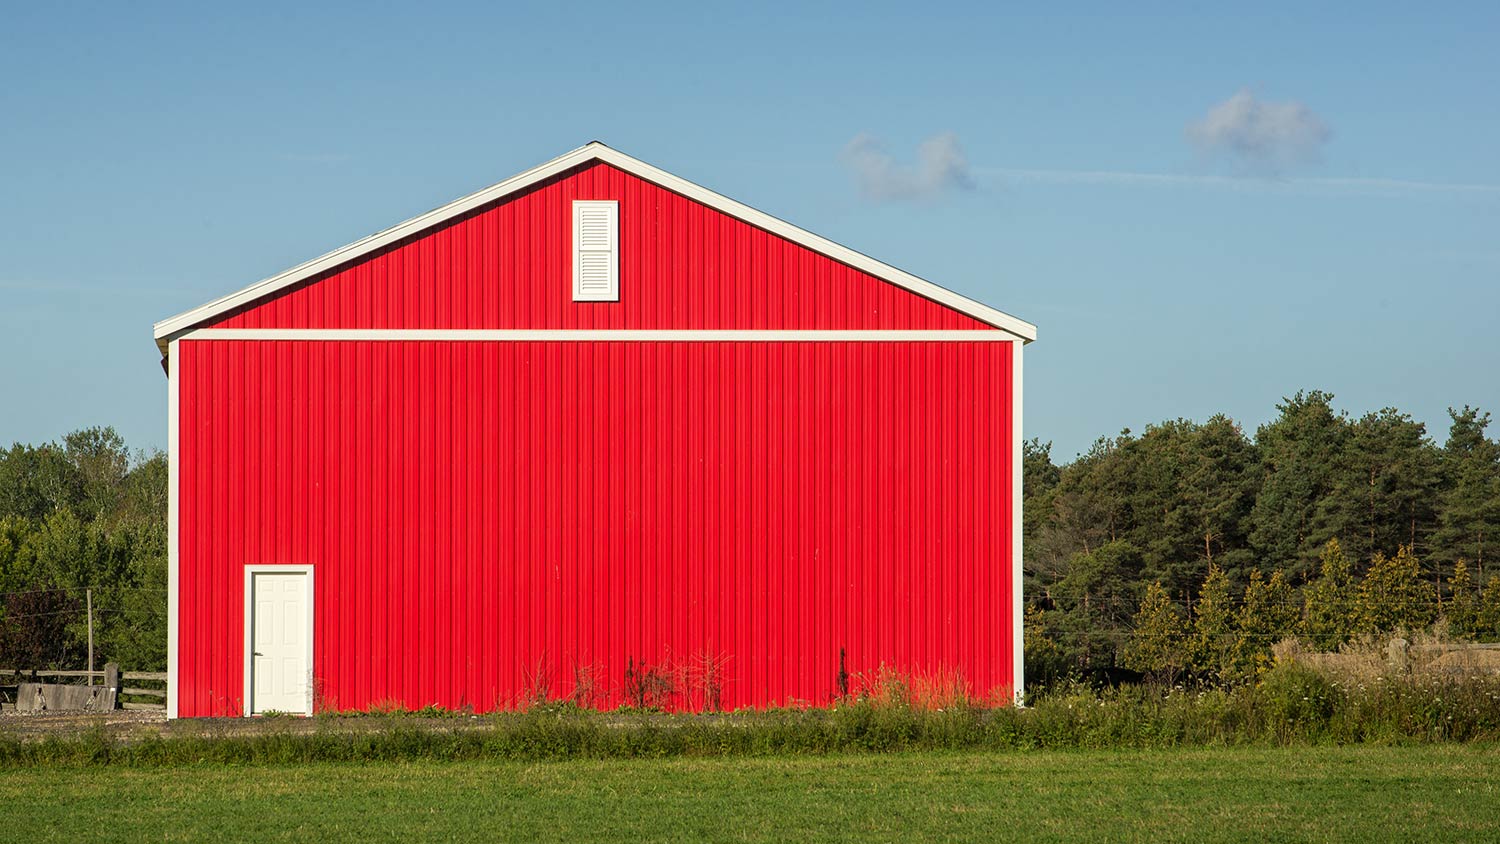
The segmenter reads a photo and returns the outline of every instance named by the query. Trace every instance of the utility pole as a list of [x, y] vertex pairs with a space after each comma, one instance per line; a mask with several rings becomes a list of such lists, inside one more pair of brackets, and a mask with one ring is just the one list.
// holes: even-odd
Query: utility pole
[[88, 678], [88, 685], [93, 686], [94, 656], [94, 642], [92, 608], [92, 588], [87, 588], [86, 593], [87, 617], [88, 645], [88, 670], [90, 674]]

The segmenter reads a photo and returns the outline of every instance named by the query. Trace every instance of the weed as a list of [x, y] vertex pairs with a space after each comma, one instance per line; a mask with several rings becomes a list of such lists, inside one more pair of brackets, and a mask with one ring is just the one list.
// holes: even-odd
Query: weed
[[546, 703], [552, 699], [552, 670], [546, 651], [540, 654], [536, 667], [525, 672], [525, 684], [519, 708], [523, 710]]
[[676, 692], [676, 684], [673, 679], [671, 671], [666, 666], [642, 662], [638, 664], [631, 657], [628, 661], [624, 677], [623, 695], [627, 705], [642, 711], [654, 711], [663, 710]]
[[728, 654], [714, 653], [705, 649], [694, 656], [684, 669], [685, 681], [684, 685], [697, 695], [702, 704], [702, 709], [707, 712], [719, 712], [723, 710], [723, 702], [724, 680], [730, 658]]
[[573, 667], [573, 688], [568, 700], [575, 707], [592, 709], [596, 705], [598, 694], [594, 665], [575, 663]]
[[374, 702], [369, 706], [368, 710], [371, 714], [378, 715], [396, 715], [408, 712], [405, 703], [398, 699], [392, 698], [383, 698]]

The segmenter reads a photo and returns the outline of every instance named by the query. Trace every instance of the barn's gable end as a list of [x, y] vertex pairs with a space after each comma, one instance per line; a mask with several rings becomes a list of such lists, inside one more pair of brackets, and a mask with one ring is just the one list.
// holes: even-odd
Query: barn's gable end
[[[908, 330], [992, 328], [972, 317], [600, 161], [596, 160], [231, 312], [200, 327], [328, 329], [612, 329]], [[572, 301], [571, 202], [608, 198], [620, 202], [620, 299], [616, 303]]]
[[595, 143], [153, 326], [169, 379], [168, 717], [333, 710], [385, 705], [508, 708], [530, 699], [545, 666], [554, 666], [557, 694], [610, 709], [625, 702], [633, 673], [652, 665], [681, 678], [693, 659], [713, 660], [716, 692], [684, 688], [664, 705], [694, 709], [826, 704], [858, 691], [849, 684], [878, 673], [957, 678], [974, 696], [1018, 699], [1024, 688], [1021, 594], [1022, 355], [1036, 327]]

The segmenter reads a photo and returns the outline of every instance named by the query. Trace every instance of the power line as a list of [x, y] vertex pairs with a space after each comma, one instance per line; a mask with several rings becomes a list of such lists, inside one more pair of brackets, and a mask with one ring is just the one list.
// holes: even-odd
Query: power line
[[57, 587], [41, 589], [6, 591], [0, 592], [0, 596], [5, 596], [67, 592], [81, 592], [93, 589], [101, 593], [118, 592], [145, 592], [165, 594], [168, 590], [159, 588], [145, 587], [98, 586], [75, 586], [71, 587]]
[[18, 615], [8, 615], [0, 616], [0, 621], [10, 621], [34, 618], [48, 617], [62, 615], [77, 614], [82, 615], [86, 612], [82, 607], [73, 609], [42, 613], [37, 613]]
[[[1266, 634], [1256, 634], [1232, 632], [1213, 634], [1209, 637], [1203, 637], [1187, 630], [1181, 638], [1186, 641], [1199, 640], [1206, 638], [1218, 640], [1236, 640], [1279, 641], [1309, 634], [1288, 630], [1283, 632]], [[1049, 640], [1070, 638], [1075, 639], [1090, 637], [1103, 639], [1112, 638], [1130, 638], [1135, 631], [1125, 629], [1113, 631], [1087, 631], [1033, 632], [1033, 636]], [[1370, 631], [1345, 631], [1339, 634], [1351, 639]], [[1318, 636], [1328, 635], [1319, 632]]]
[[[37, 618], [52, 617], [62, 615], [85, 615], [88, 611], [83, 607], [75, 607], [69, 609], [38, 613], [33, 613], [14, 615], [0, 613], [0, 623]], [[96, 606], [92, 609], [94, 613], [144, 614], [156, 617], [166, 617], [169, 613], [158, 611], [149, 607], [123, 608]]]
[[0, 592], [0, 596], [36, 594], [77, 591], [83, 591], [91, 587], [57, 587], [53, 588]]

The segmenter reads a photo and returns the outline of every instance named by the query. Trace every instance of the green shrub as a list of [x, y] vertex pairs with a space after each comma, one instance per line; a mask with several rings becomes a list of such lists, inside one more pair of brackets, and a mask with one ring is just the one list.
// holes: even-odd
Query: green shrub
[[1500, 740], [1500, 677], [1420, 678], [1384, 677], [1364, 683], [1338, 683], [1294, 662], [1280, 662], [1263, 674], [1259, 683], [1226, 688], [1135, 686], [1098, 690], [1079, 684], [1060, 686], [1026, 709], [961, 706], [922, 708], [901, 695], [870, 697], [824, 709], [788, 709], [707, 715], [593, 712], [566, 705], [538, 706], [526, 711], [462, 720], [444, 712], [427, 718], [414, 714], [260, 722], [257, 734], [231, 733], [212, 725], [178, 724], [166, 735], [127, 740], [96, 728], [74, 736], [27, 741], [0, 733], [0, 768], [45, 765], [99, 766], [246, 765], [274, 763], [433, 760], [764, 756], [947, 749], [987, 750], [1149, 748], [1262, 744], [1473, 742]]
[[1331, 719], [1342, 701], [1340, 692], [1332, 682], [1317, 672], [1293, 662], [1277, 664], [1265, 673], [1255, 696], [1262, 706], [1269, 730], [1282, 742], [1294, 739], [1313, 740], [1328, 736]]

